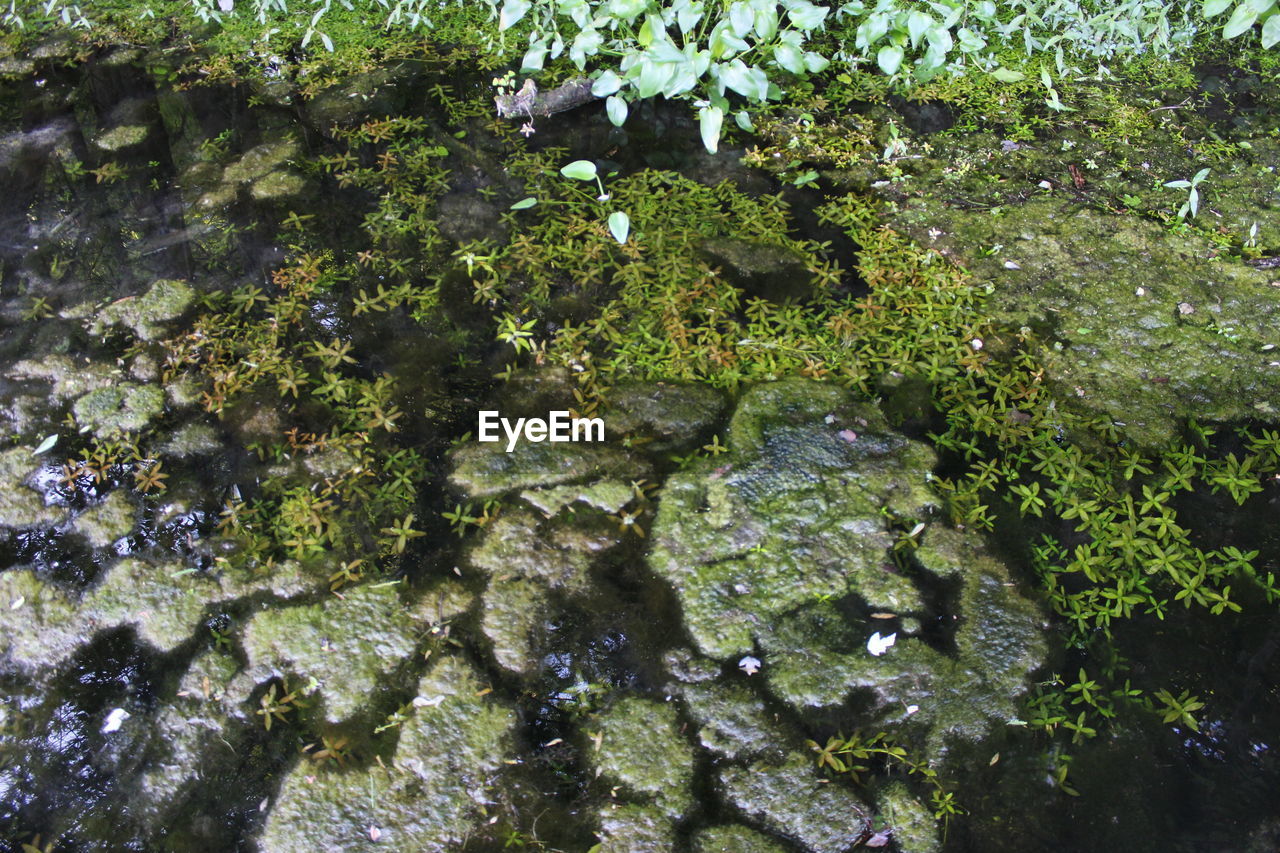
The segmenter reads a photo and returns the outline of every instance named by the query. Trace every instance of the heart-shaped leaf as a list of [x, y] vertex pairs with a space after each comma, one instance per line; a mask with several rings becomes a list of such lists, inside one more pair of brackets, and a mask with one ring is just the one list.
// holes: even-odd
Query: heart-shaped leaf
[[610, 232], [617, 242], [621, 244], [625, 243], [629, 234], [630, 224], [629, 216], [624, 212], [618, 211], [613, 213], [609, 216], [607, 221]]

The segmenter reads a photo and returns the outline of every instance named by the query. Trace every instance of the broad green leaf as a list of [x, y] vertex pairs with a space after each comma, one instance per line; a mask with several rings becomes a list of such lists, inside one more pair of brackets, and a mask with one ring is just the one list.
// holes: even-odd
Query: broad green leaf
[[1263, 49], [1269, 49], [1280, 42], [1280, 12], [1267, 19], [1263, 26], [1262, 31], [1261, 41]]
[[616, 211], [609, 216], [607, 221], [610, 232], [617, 242], [621, 244], [625, 243], [629, 234], [630, 222], [628, 214], [621, 211]]
[[720, 108], [713, 106], [701, 108], [699, 114], [700, 133], [704, 146], [708, 152], [716, 153], [723, 120], [723, 112]]
[[825, 57], [813, 52], [806, 52], [804, 56], [804, 62], [806, 70], [810, 73], [818, 73], [827, 68], [830, 63]]
[[530, 0], [504, 0], [499, 16], [499, 30], [505, 30], [515, 25], [527, 14], [532, 5]]
[[1227, 39], [1235, 38], [1251, 29], [1258, 17], [1258, 13], [1245, 2], [1237, 7], [1224, 26], [1222, 36]]
[[606, 99], [606, 113], [611, 123], [615, 126], [622, 126], [626, 119], [628, 114], [628, 106], [626, 101], [622, 98], [615, 95]]
[[607, 13], [613, 17], [620, 19], [629, 23], [633, 21], [635, 17], [645, 10], [647, 4], [646, 0], [610, 0], [607, 6]]
[[1198, 190], [1193, 187], [1190, 191], [1188, 201], [1191, 216], [1195, 217], [1198, 211], [1199, 197]]
[[776, 6], [772, 3], [768, 3], [755, 11], [754, 20], [754, 29], [758, 42], [770, 42], [777, 32], [779, 21]]
[[917, 47], [924, 35], [934, 23], [933, 18], [926, 13], [914, 8], [907, 16], [907, 28], [912, 47]]
[[1191, 180], [1192, 186], [1198, 185], [1200, 183], [1211, 173], [1211, 167], [1205, 167], [1196, 173]]
[[1178, 189], [1191, 187], [1191, 183], [1186, 180], [1177, 180], [1164, 183], [1165, 187]]
[[52, 434], [45, 437], [38, 447], [33, 451], [33, 455], [39, 455], [49, 450], [55, 446], [59, 438], [59, 434]]
[[734, 117], [738, 127], [745, 131], [754, 133], [755, 129], [748, 112], [744, 110], [737, 112]]
[[779, 44], [774, 51], [774, 60], [779, 66], [796, 75], [800, 75], [805, 72], [805, 68], [802, 51], [788, 44]]
[[521, 73], [527, 73], [538, 71], [543, 68], [547, 50], [545, 40], [539, 40], [529, 47], [524, 55], [521, 65]]
[[735, 2], [729, 8], [729, 20], [732, 33], [741, 39], [753, 30], [755, 14], [748, 4], [744, 2]]
[[792, 4], [788, 10], [788, 16], [793, 25], [804, 32], [820, 27], [829, 11], [827, 8], [821, 7], [808, 2], [800, 2]]
[[597, 175], [597, 170], [595, 165], [592, 161], [586, 160], [578, 160], [570, 163], [563, 167], [560, 171], [563, 176], [569, 178], [578, 180], [589, 181], [595, 179]]
[[887, 75], [892, 75], [897, 72], [901, 65], [904, 56], [904, 52], [902, 48], [894, 45], [889, 45], [880, 49], [877, 54], [877, 63], [881, 71]]
[[638, 98], [647, 99], [662, 91], [670, 77], [673, 69], [670, 64], [657, 62], [645, 56], [641, 61], [640, 72], [636, 85]]
[[1202, 14], [1207, 18], [1211, 18], [1220, 14], [1232, 5], [1232, 0], [1205, 0], [1202, 9]]
[[606, 70], [597, 77], [592, 86], [592, 94], [597, 97], [606, 97], [615, 93], [623, 86], [623, 80], [613, 70]]
[[511, 205], [510, 210], [522, 210], [530, 208], [537, 204], [537, 199], [533, 197], [527, 197]]
[[1003, 67], [1000, 67], [990, 72], [992, 77], [1002, 82], [1011, 83], [1023, 80], [1026, 76], [1024, 73]]
[[677, 24], [682, 34], [686, 34], [694, 29], [702, 17], [702, 9], [700, 5], [692, 5], [681, 9], [677, 14]]

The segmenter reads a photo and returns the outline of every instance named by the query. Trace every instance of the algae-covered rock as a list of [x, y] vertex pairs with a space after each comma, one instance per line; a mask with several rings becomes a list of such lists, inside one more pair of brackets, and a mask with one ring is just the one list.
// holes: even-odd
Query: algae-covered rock
[[211, 426], [199, 422], [187, 424], [175, 431], [161, 449], [162, 456], [179, 459], [207, 455], [221, 451], [223, 447], [218, 432]]
[[145, 141], [151, 129], [145, 125], [122, 125], [111, 129], [101, 134], [93, 140], [93, 144], [99, 149], [109, 152], [115, 152], [138, 145]]
[[75, 605], [62, 590], [41, 580], [30, 569], [14, 568], [0, 573], [0, 653], [18, 666], [36, 668], [52, 665], [72, 653], [86, 638], [82, 636], [82, 626], [76, 618]]
[[698, 738], [703, 748], [727, 760], [758, 757], [779, 753], [786, 741], [762, 699], [740, 684], [704, 683], [685, 686], [680, 692], [692, 717], [699, 723]]
[[163, 652], [168, 652], [190, 639], [200, 630], [206, 606], [225, 597], [218, 582], [207, 575], [186, 568], [178, 561], [151, 562], [127, 557], [112, 566], [98, 586], [84, 597], [78, 618], [86, 625], [99, 628], [132, 625], [136, 630], [140, 639]]
[[932, 812], [913, 796], [905, 784], [900, 781], [893, 781], [883, 786], [877, 793], [877, 811], [890, 827], [892, 837], [900, 853], [935, 853], [941, 849], [937, 823]]
[[92, 547], [98, 548], [105, 547], [129, 534], [134, 528], [136, 511], [124, 490], [114, 490], [100, 503], [91, 507], [76, 517], [72, 528], [84, 537]]
[[[226, 687], [239, 667], [234, 658], [220, 651], [206, 650], [196, 657], [180, 681], [175, 696], [164, 705], [156, 716], [155, 731], [139, 781], [139, 797], [130, 804], [135, 817], [151, 821], [161, 819], [181, 801], [180, 796], [194, 788], [203, 780], [229, 776], [238, 766], [240, 760], [226, 737], [232, 718], [225, 701]], [[174, 822], [170, 828], [175, 838], [183, 835], [183, 822]]]
[[264, 142], [246, 152], [235, 162], [227, 166], [223, 173], [223, 180], [228, 183], [250, 183], [265, 176], [300, 156], [300, 146], [295, 139], [287, 136], [279, 139]]
[[692, 748], [680, 733], [680, 723], [674, 705], [632, 696], [620, 701], [599, 716], [599, 746], [595, 755], [596, 767], [609, 783], [619, 786], [621, 796], [654, 804], [669, 819], [678, 819], [692, 804], [689, 787], [693, 777], [694, 757]]
[[800, 755], [794, 755], [783, 764], [756, 763], [745, 767], [731, 766], [721, 772], [720, 777], [724, 798], [752, 821], [814, 853], [845, 853], [870, 834], [867, 811], [850, 790], [837, 784], [824, 784], [815, 773], [813, 763]]
[[681, 734], [679, 718], [674, 705], [636, 696], [628, 696], [597, 716], [593, 722], [595, 746], [591, 753], [598, 775], [609, 789], [609, 800], [599, 811], [600, 850], [618, 853], [647, 853], [674, 849], [677, 822], [693, 805], [691, 786], [695, 758], [692, 748]]
[[693, 853], [785, 853], [785, 849], [779, 844], [760, 833], [740, 825], [721, 825], [700, 830], [693, 838]]
[[250, 677], [258, 681], [284, 675], [295, 675], [305, 680], [313, 678], [319, 683], [318, 694], [322, 697], [324, 720], [336, 724], [359, 711], [381, 682], [384, 675], [414, 652], [421, 628], [402, 601], [394, 584], [368, 584], [344, 590], [341, 598], [334, 596], [315, 604], [256, 612], [243, 629], [242, 645], [249, 660]]
[[[726, 664], [752, 653], [763, 662], [758, 677], [775, 697], [800, 713], [841, 709], [855, 693], [868, 709], [859, 725], [908, 726], [920, 734], [928, 757], [941, 760], [955, 744], [981, 740], [1015, 716], [1030, 674], [1044, 659], [1043, 620], [1035, 606], [1019, 594], [1004, 565], [986, 553], [980, 540], [922, 521], [918, 558], [895, 553], [895, 518], [912, 525], [931, 516], [937, 502], [928, 485], [934, 458], [929, 449], [890, 430], [875, 407], [857, 404], [841, 389], [804, 380], [761, 385], [744, 395], [729, 427], [729, 452], [671, 476], [660, 494], [648, 564], [674, 588], [688, 633], [701, 654]], [[788, 743], [761, 706], [742, 690], [694, 682], [681, 688], [705, 746], [731, 757], [739, 736], [748, 752], [766, 753], [769, 740]], [[917, 636], [924, 622], [955, 628], [950, 638]], [[897, 640], [877, 655], [867, 646], [876, 632]]]
[[60, 400], [79, 397], [92, 391], [108, 387], [119, 381], [119, 371], [108, 365], [83, 359], [74, 359], [70, 356], [54, 354], [37, 360], [25, 360], [15, 363], [8, 373], [14, 378], [43, 380], [51, 383], [53, 396]]
[[463, 446], [452, 454], [453, 468], [449, 482], [470, 499], [493, 498], [508, 492], [539, 486], [552, 486], [611, 476], [632, 479], [642, 477], [647, 467], [617, 448], [603, 444], [578, 442], [536, 443], [521, 440], [510, 453], [506, 452], [506, 439], [498, 442], [475, 443]]
[[732, 454], [709, 460], [671, 477], [662, 490], [649, 561], [655, 573], [669, 581], [680, 599], [685, 623], [701, 653], [720, 660], [752, 652], [758, 635], [780, 616], [821, 597], [861, 596], [872, 608], [903, 613], [921, 612], [923, 605], [914, 584], [895, 572], [886, 552], [894, 540], [882, 508], [905, 514], [928, 512], [935, 502], [924, 481], [935, 459], [929, 448], [891, 432], [875, 408], [856, 404], [840, 388], [794, 380], [761, 386], [745, 395], [733, 417], [729, 431]]
[[489, 694], [481, 696], [485, 687], [471, 666], [455, 656], [442, 659], [419, 681], [412, 717], [400, 726], [400, 735], [394, 756], [382, 766], [318, 769], [303, 761], [286, 776], [258, 842], [264, 853], [365, 850], [382, 847], [389, 850], [438, 851], [457, 850], [483, 818], [482, 804], [489, 800], [487, 788], [509, 750], [514, 714]]
[[709, 264], [719, 268], [730, 282], [742, 288], [751, 296], [779, 301], [804, 298], [812, 294], [811, 276], [808, 272], [804, 256], [797, 250], [765, 242], [723, 236], [704, 239], [699, 246], [700, 253]]
[[702, 385], [690, 385], [659, 382], [622, 382], [610, 390], [605, 420], [610, 434], [639, 436], [649, 440], [648, 448], [658, 452], [688, 449], [720, 419], [726, 404], [725, 396], [715, 389]]
[[78, 425], [90, 430], [100, 438], [113, 438], [142, 429], [164, 411], [165, 394], [159, 387], [123, 383], [90, 392], [79, 398], [72, 406]]
[[674, 823], [657, 807], [633, 804], [615, 804], [605, 808], [600, 815], [600, 828], [597, 834], [600, 839], [598, 853], [654, 853], [676, 849]]
[[194, 291], [183, 281], [162, 279], [153, 283], [146, 292], [138, 296], [125, 297], [103, 308], [90, 325], [91, 334], [101, 334], [105, 328], [116, 325], [127, 327], [141, 340], [148, 341], [159, 338], [164, 332], [166, 323], [179, 317], [189, 308], [194, 299]]
[[[1276, 276], [1231, 259], [1214, 257], [1218, 251], [1201, 236], [1173, 234], [1157, 224], [1135, 216], [1107, 215], [1062, 198], [1042, 197], [1004, 207], [1001, 216], [951, 207], [929, 194], [902, 202], [893, 221], [923, 243], [953, 256], [993, 288], [983, 310], [1007, 328], [1030, 327], [1045, 338], [1046, 378], [1059, 404], [1122, 424], [1128, 437], [1149, 447], [1167, 446], [1192, 415], [1201, 421], [1275, 420], [1280, 414], [1280, 360], [1268, 346], [1280, 346], [1273, 318], [1280, 309], [1280, 288], [1270, 286]], [[984, 257], [980, 251], [1000, 245], [998, 254]]]
[[530, 674], [540, 666], [539, 656], [535, 652], [538, 641], [536, 634], [547, 619], [546, 588], [537, 582], [522, 578], [510, 578], [491, 582], [484, 592], [480, 629], [491, 644], [494, 657], [500, 667], [519, 674]]
[[26, 483], [41, 465], [27, 448], [16, 447], [0, 452], [0, 526], [18, 529], [23, 529], [54, 524], [65, 515], [59, 508], [46, 506], [39, 493]]

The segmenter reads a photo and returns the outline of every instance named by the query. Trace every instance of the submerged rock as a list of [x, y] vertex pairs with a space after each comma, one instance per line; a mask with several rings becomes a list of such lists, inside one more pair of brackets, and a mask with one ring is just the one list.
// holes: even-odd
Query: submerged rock
[[322, 705], [321, 718], [329, 723], [341, 722], [359, 711], [382, 682], [384, 675], [415, 652], [423, 624], [402, 601], [395, 585], [368, 584], [344, 590], [341, 598], [333, 595], [315, 604], [268, 610], [254, 614], [243, 629], [242, 644], [249, 661], [247, 680], [256, 684], [274, 677], [297, 677], [305, 682], [314, 678]]
[[594, 757], [598, 773], [611, 788], [610, 801], [600, 812], [600, 836], [603, 850], [640, 852], [672, 849], [674, 845], [676, 823], [692, 806], [691, 784], [694, 770], [694, 751], [680, 733], [680, 725], [676, 709], [672, 704], [632, 696], [622, 700], [598, 716], [599, 733]]
[[707, 828], [699, 831], [693, 838], [693, 853], [785, 853], [784, 848], [764, 835], [740, 825], [725, 825]]
[[402, 726], [394, 755], [382, 766], [318, 769], [304, 759], [287, 775], [270, 810], [258, 844], [265, 853], [365, 850], [382, 846], [390, 850], [441, 851], [459, 849], [470, 832], [480, 823], [492, 778], [511, 748], [510, 733], [515, 721], [513, 712], [484, 691], [481, 679], [471, 666], [456, 656], [440, 659], [419, 683], [412, 716]]
[[823, 784], [814, 772], [813, 763], [800, 755], [794, 755], [782, 764], [755, 763], [746, 767], [731, 766], [723, 770], [720, 776], [724, 797], [751, 820], [815, 853], [844, 853], [870, 835], [868, 812], [853, 793], [839, 784]]
[[142, 429], [163, 412], [165, 404], [165, 393], [158, 387], [123, 382], [116, 385], [92, 391], [76, 400], [72, 407], [77, 423], [83, 428], [87, 428], [100, 438], [116, 438]]
[[[1271, 347], [1280, 346], [1272, 318], [1280, 308], [1280, 288], [1272, 286], [1275, 276], [1236, 260], [1213, 257], [1218, 251], [1199, 235], [1176, 235], [1138, 216], [1107, 215], [1065, 199], [1042, 197], [1004, 207], [1001, 215], [951, 208], [940, 199], [926, 196], [903, 202], [893, 221], [922, 243], [952, 256], [993, 287], [983, 310], [1007, 328], [1031, 327], [1048, 343], [1042, 354], [1054, 398], [1082, 413], [1120, 423], [1130, 438], [1148, 447], [1163, 447], [1176, 438], [1188, 417], [1217, 422], [1280, 418], [1280, 358]], [[984, 257], [978, 250], [999, 245], [999, 253]]]
[[191, 305], [195, 297], [194, 291], [183, 281], [162, 279], [153, 283], [146, 292], [138, 296], [126, 297], [110, 304], [101, 310], [89, 326], [91, 334], [100, 335], [109, 326], [122, 326], [131, 330], [140, 340], [149, 341], [159, 338], [165, 332], [165, 324], [180, 317]]
[[102, 502], [91, 507], [75, 518], [73, 529], [84, 537], [91, 546], [97, 548], [105, 547], [129, 534], [133, 529], [135, 524], [136, 510], [129, 500], [125, 491], [117, 489], [112, 491]]
[[[937, 502], [928, 484], [935, 458], [929, 449], [890, 430], [879, 411], [832, 385], [796, 380], [758, 386], [743, 397], [729, 427], [730, 452], [671, 476], [660, 494], [649, 564], [675, 590], [690, 637], [701, 654], [727, 665], [751, 654], [762, 662], [759, 675], [773, 695], [801, 714], [836, 711], [856, 693], [871, 703], [856, 725], [906, 726], [919, 734], [931, 759], [941, 759], [953, 745], [982, 739], [1015, 715], [1029, 675], [1044, 659], [1043, 621], [1036, 607], [1017, 592], [1005, 567], [986, 552], [980, 540], [928, 523]], [[704, 724], [699, 736], [709, 748], [736, 754], [732, 741], [740, 731], [761, 752], [770, 737], [770, 722], [750, 695], [716, 686], [683, 687], [692, 715]], [[905, 527], [917, 525], [923, 544], [916, 555], [893, 553]], [[874, 633], [894, 635], [895, 643], [870, 649]]]
[[25, 529], [55, 524], [65, 516], [65, 512], [57, 507], [46, 506], [40, 494], [28, 484], [41, 465], [27, 448], [16, 447], [0, 452], [0, 526], [16, 529]]

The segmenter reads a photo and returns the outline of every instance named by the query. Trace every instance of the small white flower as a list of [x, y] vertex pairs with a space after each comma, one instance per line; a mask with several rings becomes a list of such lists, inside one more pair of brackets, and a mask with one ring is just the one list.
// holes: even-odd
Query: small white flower
[[115, 732], [120, 729], [125, 719], [131, 716], [122, 708], [115, 708], [108, 713], [106, 720], [101, 730], [103, 734]]
[[828, 425], [835, 423], [835, 418], [834, 414], [827, 414], [824, 419], [824, 423]]
[[536, 131], [532, 123], [524, 123], [519, 132], [527, 138], [535, 133]]
[[749, 655], [744, 657], [738, 662], [738, 667], [749, 676], [756, 674], [761, 669], [761, 660]]
[[597, 197], [597, 201], [603, 203], [609, 201], [611, 197], [611, 195], [607, 193], [603, 193]]
[[234, 10], [234, 0], [219, 0], [219, 8], [221, 12], [228, 13]]
[[906, 711], [907, 715], [911, 715], [919, 711], [919, 706], [914, 704], [907, 706]]
[[1047, 180], [1043, 180], [1038, 183], [1038, 187], [1042, 189], [1048, 190], [1052, 190], [1053, 186], [1051, 182]]
[[868, 641], [867, 646], [868, 651], [874, 656], [879, 656], [885, 653], [887, 649], [894, 645], [896, 640], [896, 632], [887, 636], [882, 637], [879, 632], [875, 632]]
[[1003, 265], [1005, 269], [1012, 270], [1019, 270], [1021, 269], [1020, 265], [1016, 262], [1011, 260], [1006, 260]]
[[974, 337], [976, 338], [971, 340], [970, 345], [975, 351], [979, 351], [983, 348], [984, 344], [983, 339]]

